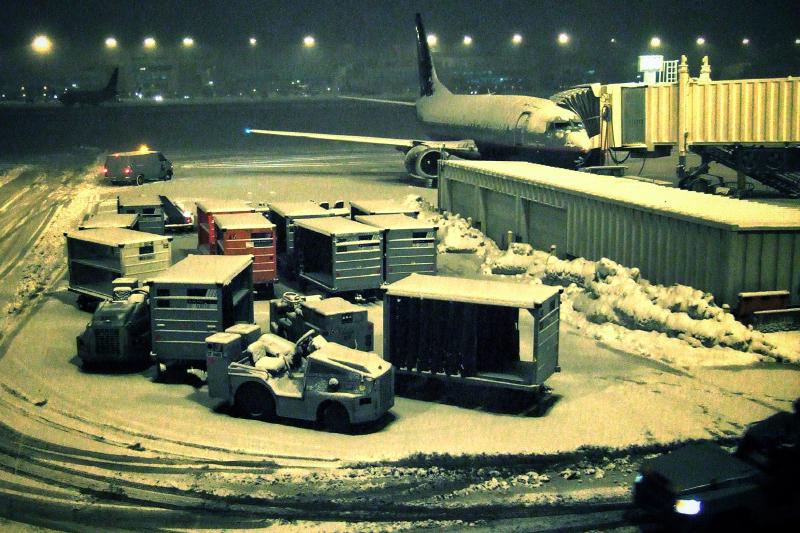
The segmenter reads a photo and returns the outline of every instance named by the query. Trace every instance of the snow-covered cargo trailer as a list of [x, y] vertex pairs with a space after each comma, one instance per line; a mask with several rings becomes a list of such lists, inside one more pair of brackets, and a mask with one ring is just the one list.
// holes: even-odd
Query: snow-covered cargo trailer
[[274, 294], [274, 284], [277, 280], [277, 268], [275, 234], [275, 225], [259, 213], [239, 213], [235, 214], [219, 214], [214, 217], [216, 248], [215, 255], [253, 255], [253, 283], [256, 288], [262, 290], [270, 297]]
[[304, 202], [277, 202], [269, 204], [269, 218], [276, 226], [277, 250], [279, 257], [279, 265], [290, 277], [294, 277], [296, 270], [296, 263], [294, 254], [296, 221], [305, 219], [337, 216], [336, 212], [322, 207], [314, 202], [306, 201]]
[[223, 214], [246, 213], [254, 213], [255, 209], [251, 204], [238, 200], [212, 200], [197, 201], [197, 208], [198, 252], [205, 254], [216, 254], [216, 237], [214, 220], [216, 215]]
[[138, 215], [138, 221], [137, 230], [162, 235], [165, 235], [165, 217], [161, 200], [158, 195], [127, 195], [117, 197], [117, 211], [121, 214], [134, 214]]
[[381, 229], [383, 233], [383, 260], [384, 282], [393, 283], [413, 273], [436, 275], [437, 269], [436, 226], [430, 223], [401, 214], [384, 214], [379, 215], [355, 216], [356, 221]]
[[356, 216], [363, 215], [377, 215], [400, 214], [416, 217], [419, 213], [419, 208], [410, 206], [401, 201], [391, 200], [361, 200], [350, 202], [351, 210], [351, 216], [354, 220]]
[[152, 355], [162, 373], [161, 365], [180, 367], [205, 364], [206, 337], [215, 332], [221, 332], [237, 323], [250, 323], [254, 322], [252, 263], [251, 256], [218, 256], [190, 255], [150, 280]]
[[79, 225], [79, 230], [106, 228], [121, 228], [137, 230], [138, 214], [101, 213], [89, 216], [83, 223]]
[[297, 221], [295, 250], [300, 280], [312, 283], [328, 293], [337, 293], [359, 291], [366, 291], [379, 288], [383, 282], [382, 251], [382, 231], [378, 228], [340, 217], [322, 218]]
[[559, 346], [560, 288], [540, 285], [413, 274], [386, 287], [384, 298], [384, 357], [394, 365], [397, 373], [479, 386], [511, 389], [535, 393], [541, 391], [546, 380], [555, 372], [559, 371]]
[[67, 261], [69, 273], [69, 290], [78, 294], [78, 306], [82, 308], [89, 306], [92, 301], [112, 299], [113, 281], [118, 278], [127, 277], [145, 281], [157, 275], [169, 267], [171, 263], [171, 238], [123, 228], [99, 228], [81, 230], [65, 233], [67, 244]]

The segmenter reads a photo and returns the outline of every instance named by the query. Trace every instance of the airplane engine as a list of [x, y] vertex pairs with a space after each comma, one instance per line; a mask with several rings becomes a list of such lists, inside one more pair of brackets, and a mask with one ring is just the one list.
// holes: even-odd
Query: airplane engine
[[434, 179], [438, 177], [438, 161], [443, 158], [447, 158], [447, 153], [441, 150], [435, 149], [425, 145], [418, 145], [409, 150], [406, 154], [405, 159], [405, 165], [406, 169], [409, 173], [423, 178]]

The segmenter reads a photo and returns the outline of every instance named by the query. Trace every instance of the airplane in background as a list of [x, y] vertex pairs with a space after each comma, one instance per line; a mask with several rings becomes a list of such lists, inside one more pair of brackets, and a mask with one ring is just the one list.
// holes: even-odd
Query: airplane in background
[[119, 73], [119, 67], [114, 69], [108, 83], [103, 89], [95, 90], [84, 90], [68, 89], [61, 95], [59, 99], [61, 103], [67, 106], [71, 106], [77, 104], [83, 104], [98, 105], [103, 102], [112, 100], [116, 98], [118, 94], [117, 89]]
[[413, 176], [434, 184], [438, 176], [438, 160], [452, 156], [466, 159], [523, 160], [570, 168], [582, 166], [588, 163], [592, 144], [579, 114], [548, 99], [529, 96], [501, 95], [457, 95], [452, 93], [439, 81], [434, 67], [421, 17], [418, 12], [415, 16], [420, 93], [416, 103], [351, 97], [362, 100], [415, 106], [417, 117], [434, 140], [389, 138], [258, 129], [245, 128], [245, 133], [298, 137], [393, 146], [404, 153], [406, 170]]

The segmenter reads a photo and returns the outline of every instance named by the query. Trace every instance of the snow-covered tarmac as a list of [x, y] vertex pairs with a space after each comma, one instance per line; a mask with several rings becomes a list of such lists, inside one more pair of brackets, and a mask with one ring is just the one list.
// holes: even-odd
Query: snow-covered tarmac
[[[38, 414], [101, 439], [141, 444], [146, 449], [234, 450], [287, 461], [361, 461], [399, 458], [417, 454], [547, 454], [591, 446], [613, 449], [698, 438], [739, 435], [746, 424], [788, 407], [800, 393], [797, 366], [763, 364], [732, 368], [676, 369], [621, 350], [610, 349], [566, 324], [562, 325], [561, 372], [549, 380], [557, 400], [544, 416], [538, 418], [399, 397], [391, 417], [385, 423], [354, 436], [333, 435], [290, 422], [268, 424], [234, 418], [209, 397], [199, 381], [168, 385], [153, 382], [153, 368], [128, 373], [96, 374], [83, 373], [75, 353], [75, 335], [81, 332], [89, 316], [76, 308], [63, 280], [48, 291], [41, 306], [16, 335], [0, 362], [1, 395], [12, 403], [21, 396], [43, 403]], [[176, 179], [144, 186], [142, 192], [167, 192], [183, 198], [225, 197], [266, 200], [403, 198], [411, 192], [434, 202], [434, 191], [420, 188], [404, 176], [394, 154], [371, 150], [334, 151], [330, 154], [272, 153], [267, 158], [240, 154], [206, 155], [192, 159], [176, 155]], [[441, 271], [478, 276], [478, 266], [466, 255], [443, 256]], [[381, 346], [380, 304], [370, 305], [370, 316], [377, 327], [376, 346]], [[185, 253], [193, 246], [190, 236], [176, 238], [176, 249]], [[266, 325], [266, 304], [261, 302], [256, 315], [262, 326]], [[5, 419], [13, 426], [17, 415], [7, 411]], [[98, 192], [116, 192], [100, 186]]]

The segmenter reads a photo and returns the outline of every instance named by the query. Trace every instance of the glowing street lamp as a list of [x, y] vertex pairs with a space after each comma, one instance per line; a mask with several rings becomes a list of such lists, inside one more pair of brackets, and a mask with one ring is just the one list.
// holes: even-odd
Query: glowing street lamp
[[557, 38], [557, 40], [558, 44], [563, 46], [566, 45], [570, 42], [570, 36], [566, 33], [560, 33]]
[[522, 35], [518, 33], [514, 33], [512, 37], [512, 44], [516, 45], [520, 45], [522, 43], [523, 39]]
[[657, 48], [661, 47], [662, 43], [662, 42], [659, 36], [655, 36], [651, 38], [649, 43], [651, 48]]
[[303, 43], [304, 47], [308, 48], [312, 48], [316, 45], [316, 41], [314, 37], [310, 35], [308, 35], [303, 38]]
[[105, 47], [108, 49], [116, 49], [118, 46], [118, 42], [116, 38], [112, 37], [109, 37], [105, 39]]
[[143, 42], [143, 44], [145, 48], [150, 50], [155, 49], [157, 44], [155, 39], [152, 37], [146, 37]]
[[746, 38], [743, 38], [741, 42], [743, 44], [741, 45], [748, 46], [750, 43], [750, 39], [745, 37]]
[[435, 34], [428, 34], [426, 39], [429, 46], [434, 47], [438, 45], [438, 36]]
[[800, 45], [800, 38], [796, 38], [794, 41], [795, 46], [796, 45]]
[[183, 47], [187, 48], [191, 48], [193, 47], [195, 43], [193, 38], [187, 36], [182, 39], [182, 43]]
[[254, 37], [250, 37], [249, 40], [249, 44], [251, 47], [255, 47], [257, 44], [257, 39]]
[[618, 41], [614, 38], [611, 38], [610, 41], [610, 43], [614, 44]]
[[32, 49], [38, 54], [42, 54], [42, 55], [50, 53], [52, 49], [52, 42], [47, 35], [37, 35], [33, 40], [31, 44]]
[[706, 41], [704, 37], [703, 36], [699, 36], [696, 40], [696, 44], [699, 46], [701, 46], [705, 45]]
[[471, 46], [473, 42], [473, 38], [471, 36], [467, 35], [466, 34], [463, 38], [463, 45], [466, 46]]

